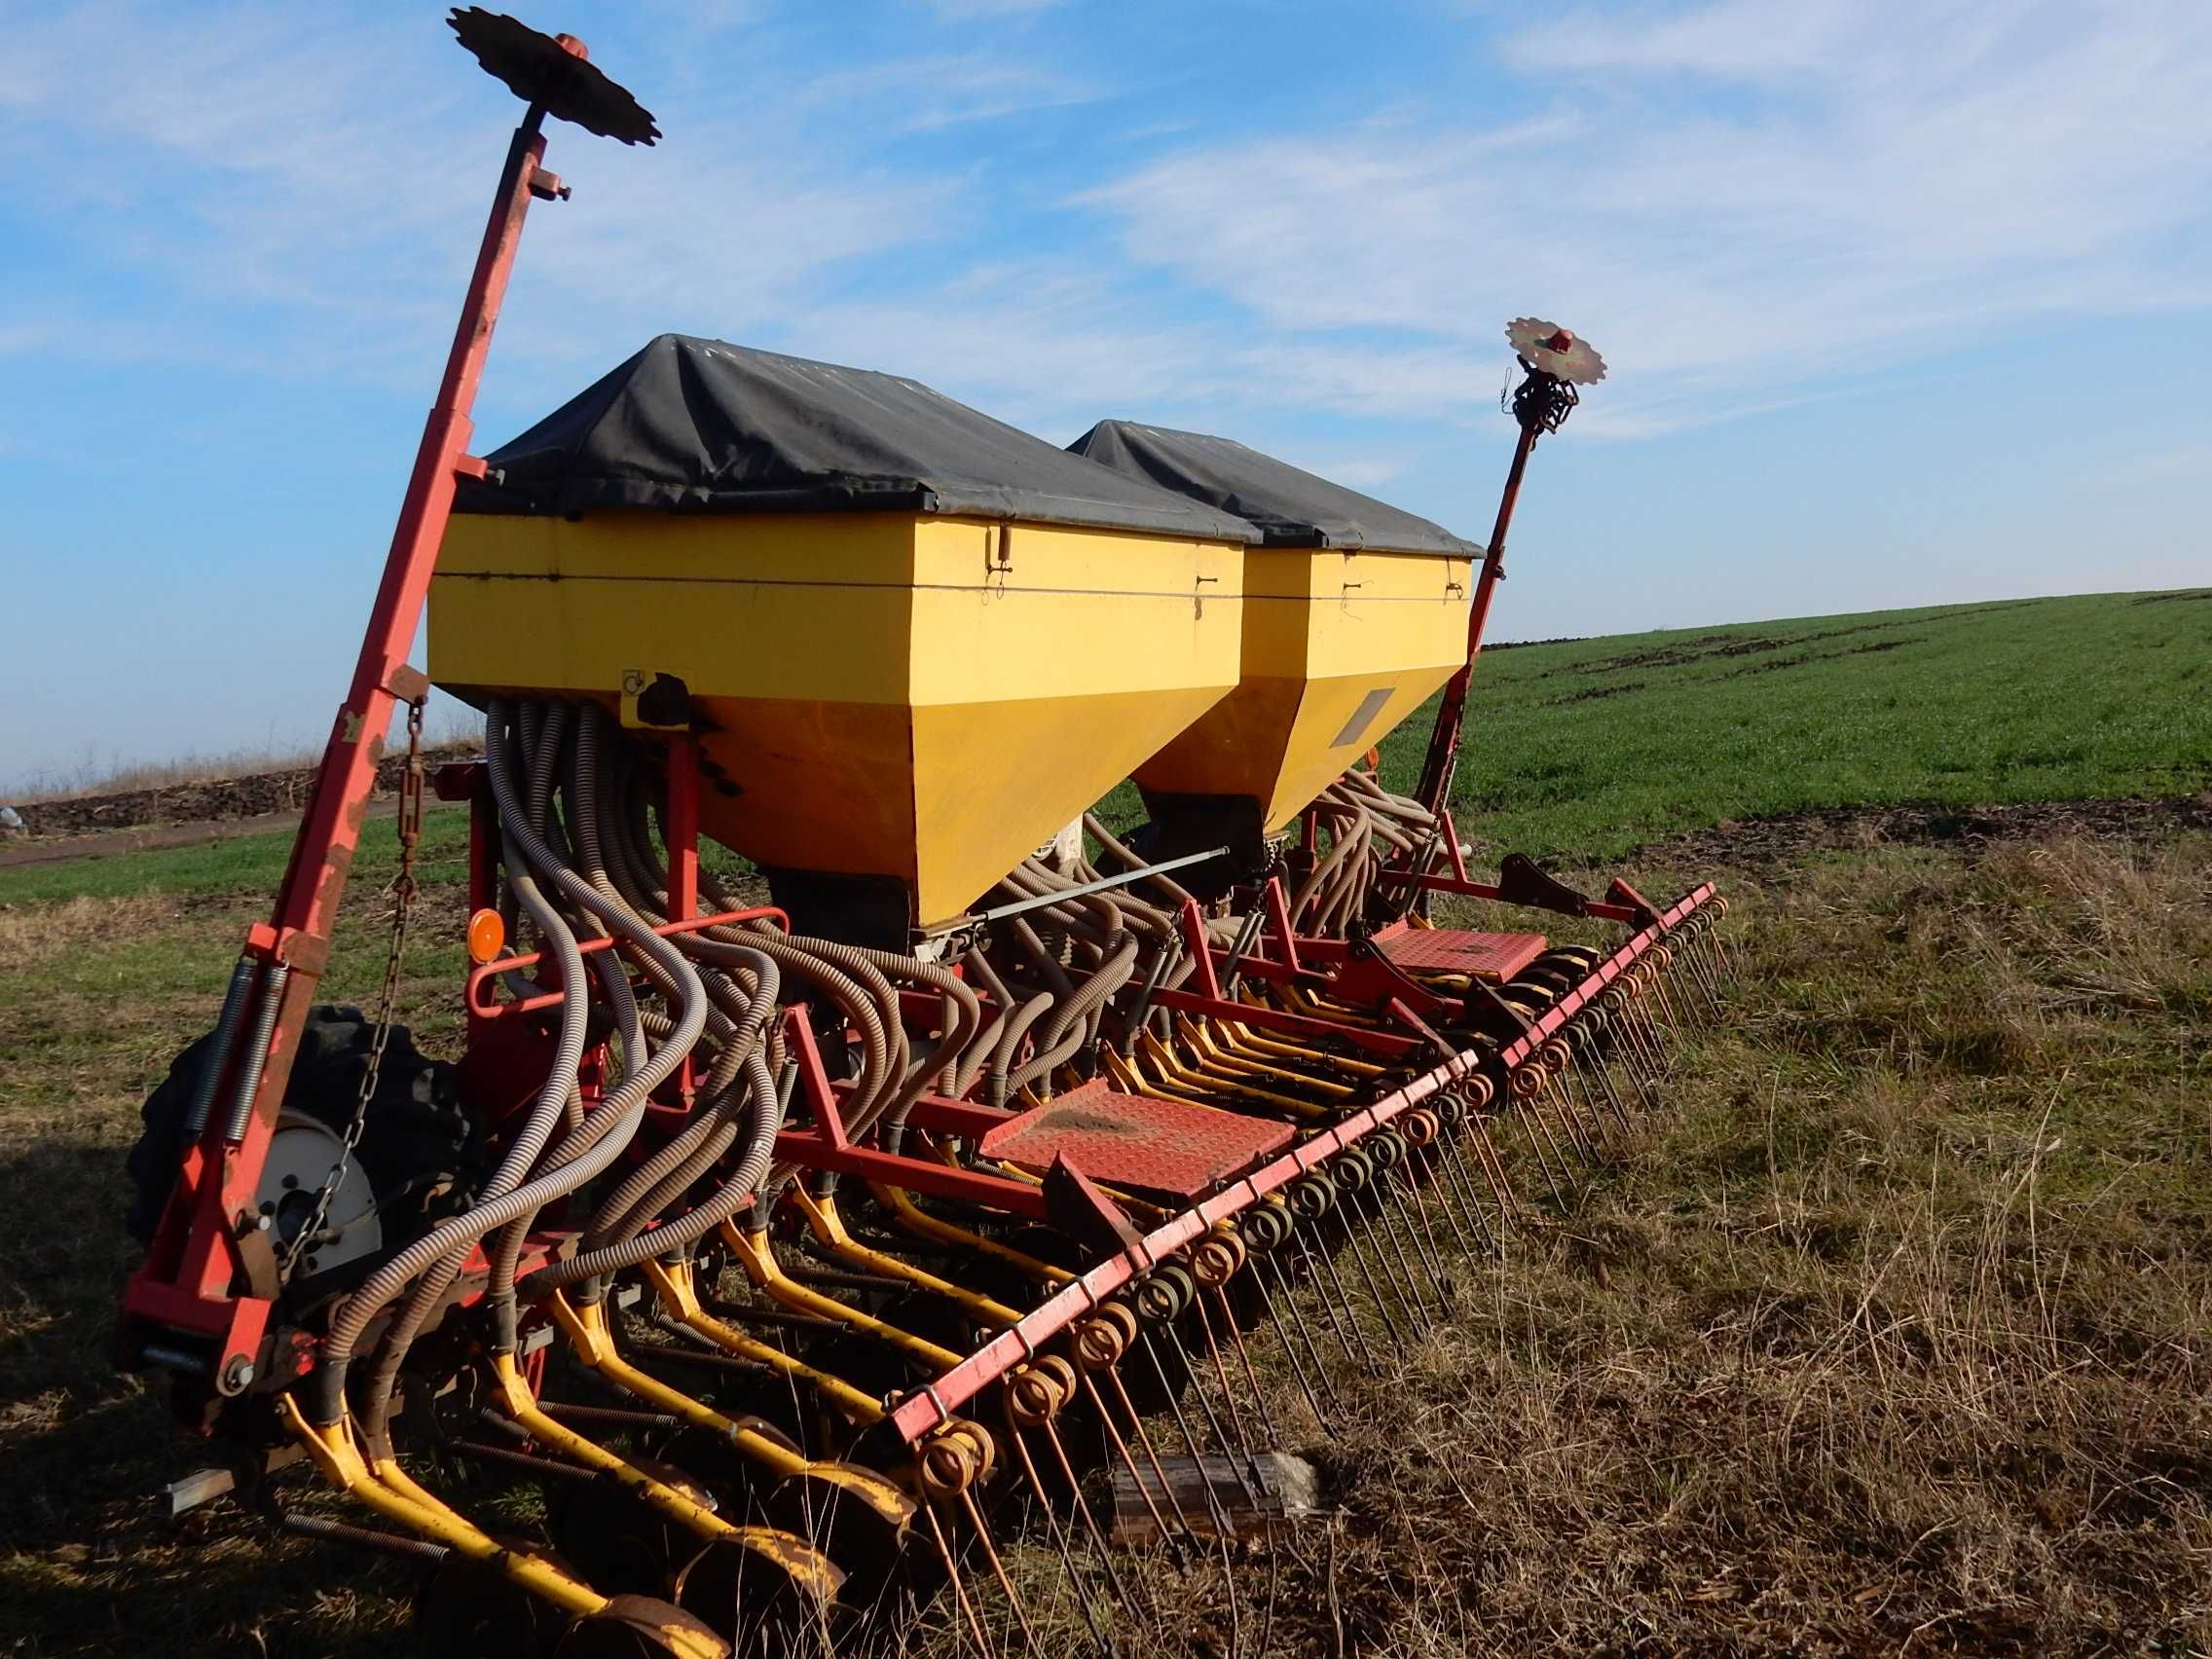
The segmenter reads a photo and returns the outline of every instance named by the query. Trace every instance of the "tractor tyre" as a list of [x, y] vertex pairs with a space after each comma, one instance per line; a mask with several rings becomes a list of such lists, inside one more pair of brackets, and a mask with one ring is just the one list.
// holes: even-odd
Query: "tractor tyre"
[[[477, 1174], [474, 1130], [461, 1103], [456, 1067], [419, 1052], [405, 1026], [391, 1026], [355, 1159], [373, 1189], [386, 1249], [402, 1247], [462, 1205]], [[353, 1114], [374, 1037], [374, 1022], [354, 1006], [321, 1005], [310, 1010], [285, 1092], [283, 1112], [312, 1119], [342, 1138]], [[211, 1050], [211, 1034], [185, 1048], [142, 1106], [143, 1131], [126, 1159], [133, 1193], [125, 1225], [141, 1246], [149, 1245], [175, 1184], [184, 1151], [186, 1113]], [[228, 1107], [219, 1095], [212, 1114], [219, 1117]]]

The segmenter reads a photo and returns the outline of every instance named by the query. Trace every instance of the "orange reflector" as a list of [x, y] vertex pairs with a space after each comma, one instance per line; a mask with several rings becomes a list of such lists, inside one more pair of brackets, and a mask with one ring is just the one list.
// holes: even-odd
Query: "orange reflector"
[[479, 965], [487, 964], [498, 956], [505, 943], [505, 929], [503, 919], [495, 908], [478, 908], [471, 914], [467, 926], [467, 948], [471, 960]]

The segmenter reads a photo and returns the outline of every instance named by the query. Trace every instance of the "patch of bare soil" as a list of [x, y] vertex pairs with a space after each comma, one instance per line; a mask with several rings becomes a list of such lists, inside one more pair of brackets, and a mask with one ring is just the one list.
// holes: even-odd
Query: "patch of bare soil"
[[1970, 851], [1991, 843], [2062, 835], [2139, 839], [2158, 838], [2180, 830], [2212, 830], [2212, 791], [2187, 796], [2042, 802], [1966, 806], [1926, 804], [1823, 810], [1730, 821], [1647, 844], [1619, 865], [1645, 858], [1770, 870], [1823, 852], [1864, 850], [1888, 844], [1956, 846]]
[[[23, 804], [16, 807], [29, 837], [76, 835], [160, 825], [195, 826], [297, 812], [304, 808], [313, 788], [316, 767], [309, 766], [232, 778], [197, 779], [160, 787], [98, 795]], [[379, 765], [376, 793], [382, 796], [395, 793], [404, 763], [404, 755], [392, 755]], [[466, 757], [474, 746], [449, 745], [425, 751], [431, 762]]]

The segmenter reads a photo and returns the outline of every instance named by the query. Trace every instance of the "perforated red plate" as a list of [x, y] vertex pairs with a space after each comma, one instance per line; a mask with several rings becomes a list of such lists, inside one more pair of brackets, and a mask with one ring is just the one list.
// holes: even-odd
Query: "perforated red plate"
[[1196, 1104], [1120, 1093], [1097, 1079], [990, 1129], [981, 1140], [981, 1153], [1041, 1175], [1062, 1152], [1087, 1176], [1101, 1185], [1189, 1201], [1213, 1192], [1220, 1184], [1287, 1147], [1294, 1133], [1289, 1125]]
[[1527, 934], [1503, 934], [1442, 929], [1429, 930], [1410, 929], [1375, 940], [1390, 961], [1400, 969], [1461, 974], [1497, 983], [1520, 972], [1548, 948], [1545, 936]]

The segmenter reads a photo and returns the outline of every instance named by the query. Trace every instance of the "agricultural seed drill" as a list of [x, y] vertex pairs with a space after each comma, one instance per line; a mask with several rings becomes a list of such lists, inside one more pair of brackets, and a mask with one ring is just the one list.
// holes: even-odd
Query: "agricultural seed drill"
[[[1446, 806], [1467, 680], [1526, 455], [1600, 370], [1587, 347], [1547, 323], [1515, 323], [1523, 439], [1490, 550], [1226, 440], [1108, 422], [1062, 452], [903, 379], [666, 335], [498, 452], [472, 457], [468, 411], [525, 213], [568, 192], [542, 166], [545, 116], [650, 143], [651, 119], [562, 38], [474, 9], [453, 17], [463, 46], [527, 100], [359, 659], [271, 922], [250, 932], [216, 1024], [148, 1101], [133, 1223], [148, 1250], [125, 1296], [122, 1362], [167, 1373], [182, 1423], [220, 1440], [250, 1484], [304, 1456], [360, 1514], [290, 1513], [293, 1529], [422, 1563], [419, 1631], [431, 1653], [699, 1654], [896, 1648], [922, 1618], [943, 1618], [982, 1652], [1032, 1641], [998, 1540], [1015, 1530], [1057, 1549], [1099, 1647], [1147, 1609], [1148, 1549], [1182, 1567], [1228, 1556], [1229, 1504], [1279, 1436], [1259, 1391], [1253, 1347], [1277, 1342], [1316, 1432], [1329, 1430], [1338, 1366], [1371, 1365], [1451, 1309], [1451, 1259], [1493, 1247], [1517, 1211], [1507, 1134], [1558, 1188], [1648, 1106], [1681, 1016], [1717, 997], [1723, 965], [1710, 886], [1662, 910], [1620, 883], [1593, 902], [1519, 860], [1478, 882]], [[466, 1048], [456, 1065], [424, 1057], [393, 1019], [425, 780], [415, 739], [432, 680], [483, 711], [484, 757], [438, 770], [435, 792], [470, 811]], [[409, 711], [389, 973], [373, 1017], [315, 1000], [384, 733]], [[1616, 931], [1600, 946], [1434, 925], [1434, 895], [1565, 913]], [[1357, 758], [1443, 685], [1421, 798], [1391, 794]], [[485, 1485], [511, 1477], [548, 1494], [544, 1534], [494, 1529]], [[1111, 1542], [1094, 1473], [1126, 1481], [1146, 1543]], [[1149, 820], [1124, 838], [1088, 809], [1133, 775]], [[426, 602], [431, 673], [405, 662]], [[737, 892], [718, 841], [760, 872]]]

